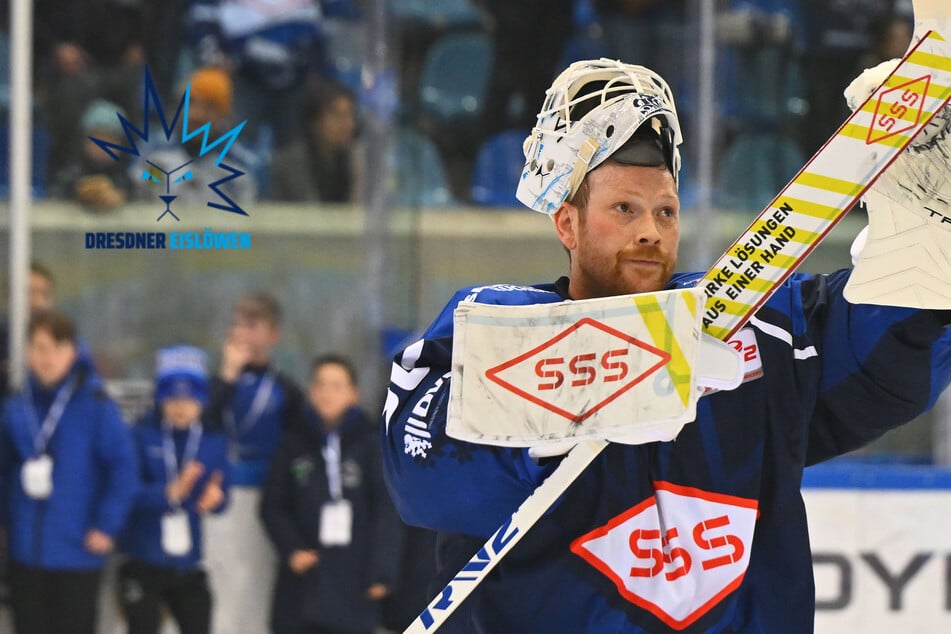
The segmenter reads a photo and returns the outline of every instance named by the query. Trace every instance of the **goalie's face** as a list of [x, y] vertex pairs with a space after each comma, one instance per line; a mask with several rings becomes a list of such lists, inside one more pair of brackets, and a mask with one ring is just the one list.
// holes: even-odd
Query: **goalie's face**
[[569, 293], [574, 300], [662, 290], [675, 270], [679, 240], [679, 201], [673, 177], [666, 168], [625, 165], [609, 161], [587, 174], [588, 199], [584, 209], [565, 202], [554, 217], [559, 237], [571, 255]]

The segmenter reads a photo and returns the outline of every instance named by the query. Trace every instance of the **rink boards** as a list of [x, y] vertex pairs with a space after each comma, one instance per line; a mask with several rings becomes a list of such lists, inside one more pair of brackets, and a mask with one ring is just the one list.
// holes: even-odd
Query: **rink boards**
[[855, 464], [819, 466], [807, 469], [803, 484], [803, 496], [807, 508], [816, 582], [816, 634], [892, 634], [896, 632], [914, 632], [918, 634], [946, 634], [951, 631], [951, 471], [931, 467]]

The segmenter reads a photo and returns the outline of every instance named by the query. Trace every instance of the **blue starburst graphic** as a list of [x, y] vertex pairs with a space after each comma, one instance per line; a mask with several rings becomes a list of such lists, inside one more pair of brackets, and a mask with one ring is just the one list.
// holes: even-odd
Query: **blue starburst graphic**
[[145, 70], [142, 128], [138, 127], [121, 114], [116, 113], [128, 145], [124, 146], [110, 141], [90, 136], [89, 139], [117, 162], [123, 154], [143, 159], [152, 169], [142, 171], [142, 179], [159, 184], [158, 174], [164, 175], [165, 194], [158, 197], [165, 203], [165, 208], [158, 220], [170, 214], [174, 220], [180, 220], [170, 208], [176, 197], [171, 191], [172, 185], [192, 179], [192, 171], [188, 170], [173, 180], [172, 175], [189, 165], [191, 160], [167, 170], [148, 160], [141, 151], [140, 144], [148, 144], [150, 140], [150, 123], [154, 116], [160, 126], [166, 142], [173, 144], [176, 128], [182, 128], [177, 142], [183, 145], [200, 137], [199, 158], [218, 152], [213, 165], [224, 173], [222, 177], [209, 183], [206, 187], [218, 198], [207, 201], [207, 206], [226, 212], [247, 216], [247, 212], [221, 189], [224, 185], [242, 176], [246, 173], [224, 161], [247, 121], [243, 121], [211, 141], [211, 122], [206, 122], [193, 130], [189, 130], [189, 110], [191, 102], [191, 84], [189, 83], [176, 107], [171, 120], [167, 118], [162, 103], [150, 72], [147, 66]]

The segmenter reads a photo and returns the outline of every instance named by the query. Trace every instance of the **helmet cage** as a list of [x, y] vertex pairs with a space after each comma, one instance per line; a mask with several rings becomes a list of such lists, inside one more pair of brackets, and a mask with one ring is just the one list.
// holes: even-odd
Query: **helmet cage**
[[548, 92], [535, 126], [522, 146], [526, 160], [515, 195], [521, 202], [539, 212], [553, 214], [563, 202], [575, 193], [586, 173], [599, 165], [627, 142], [637, 129], [648, 121], [660, 137], [666, 164], [677, 182], [680, 166], [679, 146], [682, 138], [671, 91], [660, 76], [646, 68], [605, 59], [574, 63], [557, 78]]

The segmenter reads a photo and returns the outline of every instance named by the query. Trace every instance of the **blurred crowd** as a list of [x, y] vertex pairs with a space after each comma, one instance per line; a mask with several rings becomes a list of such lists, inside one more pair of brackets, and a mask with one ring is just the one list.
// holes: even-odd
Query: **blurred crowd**
[[[6, 385], [0, 416], [0, 528], [8, 606], [16, 634], [95, 634], [99, 625], [98, 607], [102, 591], [115, 596], [130, 634], [159, 633], [166, 617], [183, 633], [367, 633], [404, 629], [424, 606], [435, 565], [434, 536], [401, 524], [383, 484], [376, 419], [361, 409], [357, 370], [345, 354], [327, 353], [316, 356], [302, 385], [274, 365], [272, 353], [281, 340], [282, 307], [271, 294], [249, 291], [236, 302], [213, 367], [205, 350], [190, 344], [173, 344], [156, 351], [153, 388], [138, 396], [137, 412], [117, 406], [73, 320], [55, 307], [55, 279], [44, 265], [34, 262], [30, 274], [26, 381], [15, 390]], [[103, 574], [109, 562], [116, 571], [115, 578]]]
[[[603, 56], [649, 65], [666, 77], [676, 93], [686, 134], [684, 199], [690, 205], [693, 118], [698, 108], [698, 3], [685, 0], [386, 0], [389, 71], [368, 77], [364, 63], [371, 49], [369, 16], [378, 3], [367, 0], [176, 0], [156, 4], [135, 0], [80, 0], [66, 4], [40, 0], [34, 3], [35, 194], [77, 200], [91, 210], [104, 211], [149, 196], [149, 179], [109, 156], [87, 137], [125, 141], [116, 112], [141, 122], [144, 67], [146, 63], [165, 102], [174, 106], [190, 83], [194, 126], [209, 121], [216, 136], [244, 121], [238, 145], [228, 154], [231, 163], [252, 176], [229, 194], [243, 204], [256, 200], [355, 204], [376, 180], [365, 175], [367, 146], [360, 129], [367, 116], [383, 117], [393, 132], [386, 151], [391, 202], [402, 206], [515, 205], [512, 187], [522, 163], [521, 144], [553, 75], [573, 60]], [[912, 33], [911, 0], [716, 0], [716, 205], [731, 208], [756, 207], [764, 192], [775, 192], [848, 116], [841, 91], [861, 69], [904, 53]], [[8, 37], [0, 45], [9, 60]]]

